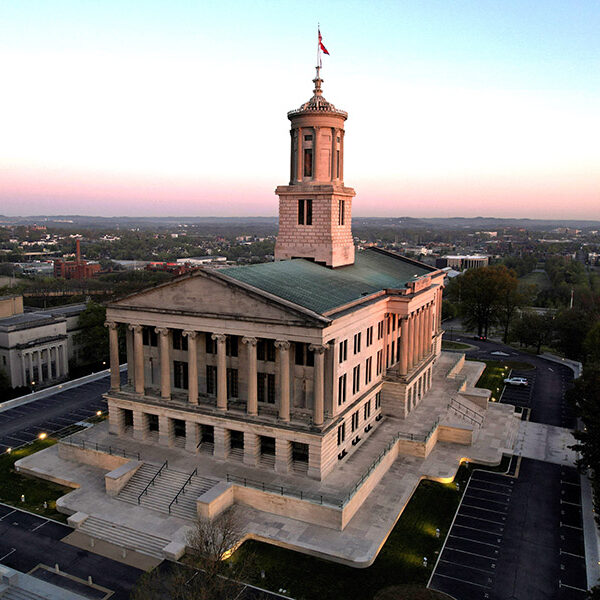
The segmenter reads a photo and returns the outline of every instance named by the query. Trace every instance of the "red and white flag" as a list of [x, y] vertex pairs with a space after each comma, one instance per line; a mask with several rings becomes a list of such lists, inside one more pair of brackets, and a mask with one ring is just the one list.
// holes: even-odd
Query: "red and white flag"
[[320, 49], [324, 54], [329, 55], [330, 55], [329, 51], [327, 50], [322, 41], [322, 37], [320, 31], [320, 29], [318, 29], [318, 40]]

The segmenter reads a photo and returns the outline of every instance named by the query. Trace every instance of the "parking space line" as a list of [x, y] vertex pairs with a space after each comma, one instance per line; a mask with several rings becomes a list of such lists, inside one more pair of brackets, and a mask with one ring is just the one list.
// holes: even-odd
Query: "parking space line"
[[4, 555], [5, 556], [0, 557], [0, 562], [1, 562], [9, 556], [16, 551], [16, 548], [12, 548], [9, 552]]
[[[490, 560], [497, 560], [493, 558], [481, 555], [480, 553], [476, 553], [470, 552], [456, 548], [448, 546], [446, 546], [446, 549], [453, 550], [451, 551], [467, 554], [478, 557], [483, 558]], [[495, 553], [498, 554], [498, 550], [494, 550]]]
[[460, 539], [471, 542], [475, 542], [480, 544], [487, 545], [493, 547], [499, 548], [501, 546], [499, 545], [480, 541], [475, 539], [469, 538], [464, 537], [452, 534], [451, 535], [450, 533], [449, 538], [453, 538]]
[[491, 532], [487, 531], [487, 530], [474, 527], [472, 527], [465, 525], [458, 524], [457, 526], [460, 527], [473, 530], [475, 531], [479, 531], [484, 533], [491, 534]]
[[571, 556], [582, 559], [585, 559], [585, 556], [580, 555], [564, 551], [563, 551], [559, 549], [559, 554], [562, 555], [564, 554], [565, 555]]
[[465, 506], [478, 509], [480, 510], [484, 510], [490, 512], [492, 512], [498, 514], [505, 514], [503, 512], [491, 509], [480, 507], [482, 506], [476, 506], [468, 504], [464, 504], [464, 506]]
[[572, 589], [583, 592], [587, 592], [588, 590], [565, 584], [559, 579], [559, 588], [563, 587], [567, 588]]
[[502, 528], [504, 528], [504, 524], [505, 523], [496, 521], [489, 519], [485, 519], [468, 515], [463, 514], [459, 514], [459, 516], [466, 518], [479, 520], [488, 523], [494, 523], [494, 524], [502, 526]]
[[[461, 563], [457, 563], [443, 558], [439, 560], [441, 561], [439, 562], [445, 562], [445, 563], [454, 565], [474, 570], [490, 575], [495, 575], [495, 572], [471, 566], [472, 565], [466, 565]], [[494, 560], [492, 559], [486, 559], [489, 560]]]
[[575, 506], [581, 508], [581, 504], [579, 503], [575, 503], [566, 501], [561, 499], [560, 502], [562, 504], [570, 505]]
[[13, 509], [12, 511], [1, 517], [0, 516], [0, 520], [2, 520], [6, 517], [11, 515], [12, 514], [16, 512], [16, 509]]
[[45, 520], [40, 524], [35, 527], [36, 528], [31, 529], [31, 531], [35, 531], [48, 523], [50, 521]]
[[500, 492], [487, 489], [483, 488], [473, 487], [472, 489], [489, 493], [497, 494], [507, 496], [511, 494], [508, 492]]
[[472, 582], [471, 581], [458, 578], [438, 573], [434, 573], [436, 577], [443, 577], [449, 579], [450, 579], [471, 585], [479, 587], [486, 589], [491, 589], [491, 587], [485, 585]]
[[578, 487], [580, 487], [580, 483], [576, 482], [572, 482], [564, 480], [561, 479], [560, 481], [561, 485], [564, 484], [570, 485]]

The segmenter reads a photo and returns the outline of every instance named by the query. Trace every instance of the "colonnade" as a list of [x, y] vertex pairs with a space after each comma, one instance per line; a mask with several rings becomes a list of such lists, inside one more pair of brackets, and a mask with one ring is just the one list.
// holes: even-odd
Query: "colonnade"
[[[277, 365], [279, 384], [279, 403], [278, 414], [280, 421], [290, 422], [290, 352], [291, 342], [287, 340], [274, 340], [277, 351]], [[320, 345], [310, 345], [308, 349], [314, 353], [314, 390], [313, 423], [322, 426], [324, 419], [325, 352], [328, 346]], [[242, 343], [246, 348], [247, 356], [247, 392], [246, 413], [254, 416], [258, 414], [258, 401], [257, 378], [258, 374], [257, 355], [257, 338], [248, 336], [240, 338]], [[223, 333], [207, 333], [216, 344], [217, 366], [217, 384], [216, 405], [218, 411], [228, 411], [227, 382], [227, 356], [226, 351], [227, 335]], [[171, 358], [170, 329], [165, 327], [156, 327], [155, 331], [159, 339], [161, 398], [165, 400], [171, 400]], [[188, 338], [188, 402], [193, 405], [197, 405], [199, 396], [198, 383], [198, 330], [183, 330], [182, 335]], [[133, 351], [134, 387], [136, 394], [143, 396], [145, 392], [143, 334], [144, 326], [130, 323], [129, 328], [133, 333]], [[120, 390], [120, 384], [118, 350], [118, 331], [116, 322], [106, 322], [109, 332], [111, 383], [111, 390]]]
[[[51, 345], [41, 348], [23, 349], [20, 353], [20, 365], [21, 369], [22, 385], [28, 386], [34, 383], [40, 384], [46, 381], [52, 381], [68, 374], [68, 362], [66, 342]], [[44, 377], [43, 368], [44, 363], [47, 365], [47, 373]], [[37, 377], [34, 376], [34, 368], [37, 368]]]

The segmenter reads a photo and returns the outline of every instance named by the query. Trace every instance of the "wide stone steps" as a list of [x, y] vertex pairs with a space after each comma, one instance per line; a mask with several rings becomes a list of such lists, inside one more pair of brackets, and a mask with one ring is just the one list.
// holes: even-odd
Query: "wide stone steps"
[[[219, 481], [194, 475], [191, 480], [186, 486], [183, 493], [178, 494], [189, 478], [189, 473], [164, 468], [141, 497], [139, 503], [142, 506], [164, 513], [169, 513], [169, 508], [171, 504], [171, 514], [184, 518], [195, 519], [197, 515], [196, 498], [213, 487]], [[138, 499], [143, 491], [159, 470], [159, 466], [144, 463], [130, 480], [116, 498], [132, 504], [138, 504]], [[171, 503], [177, 496], [177, 503]]]
[[197, 518], [197, 506], [196, 502], [197, 498], [213, 487], [218, 481], [202, 477], [194, 476], [181, 494], [177, 498], [176, 502], [171, 505], [171, 514], [182, 518], [193, 519]]
[[78, 531], [99, 539], [161, 559], [164, 558], [162, 549], [170, 543], [170, 540], [162, 538], [101, 519], [97, 517], [90, 516], [79, 526]]
[[20, 589], [10, 588], [2, 593], [2, 586], [0, 586], [0, 597], [4, 600], [46, 600], [45, 596], [42, 596], [30, 591]]

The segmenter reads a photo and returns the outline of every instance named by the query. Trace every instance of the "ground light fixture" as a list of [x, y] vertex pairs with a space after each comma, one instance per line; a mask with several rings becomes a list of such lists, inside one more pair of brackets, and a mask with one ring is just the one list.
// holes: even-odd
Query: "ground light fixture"
[[102, 411], [101, 410], [97, 410], [96, 412], [96, 416], [100, 416], [102, 415]]
[[38, 434], [38, 438], [41, 440], [43, 440], [47, 438], [47, 433], [43, 432], [42, 432]]

